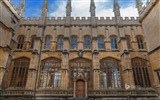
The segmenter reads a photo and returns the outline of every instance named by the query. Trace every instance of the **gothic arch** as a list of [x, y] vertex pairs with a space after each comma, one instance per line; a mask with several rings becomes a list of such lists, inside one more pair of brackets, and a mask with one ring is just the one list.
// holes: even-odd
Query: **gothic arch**
[[106, 59], [112, 59], [116, 61], [120, 62], [121, 60], [117, 58], [109, 56], [105, 57], [99, 60], [102, 61]]
[[140, 87], [138, 86], [143, 87], [151, 87], [151, 83], [149, 71], [148, 61], [145, 59], [136, 57], [136, 58], [131, 59], [132, 63], [133, 76], [134, 78], [135, 86]]
[[25, 56], [20, 56], [22, 57], [16, 57], [11, 60], [13, 61], [19, 59], [25, 58], [26, 59], [30, 60], [30, 58]]
[[41, 60], [42, 63], [48, 60], [52, 59], [56, 59], [56, 60], [61, 62], [61, 59], [54, 57], [47, 57]]
[[49, 57], [51, 58], [47, 58], [43, 60], [42, 60], [40, 69], [39, 74], [39, 87], [42, 88], [51, 88], [49, 89], [54, 88], [60, 88], [61, 80], [61, 60], [53, 57]]
[[69, 77], [70, 80], [69, 85], [70, 88], [73, 88], [74, 85], [73, 84], [74, 80], [75, 82], [80, 79], [82, 79], [80, 80], [84, 79], [82, 80], [87, 81], [88, 85], [88, 87], [92, 87], [92, 82], [93, 84], [92, 79], [92, 61], [86, 58], [76, 58], [69, 61], [69, 72], [70, 72], [68, 77]]
[[120, 61], [113, 58], [109, 57], [106, 58], [104, 58], [100, 60], [100, 87], [103, 88], [121, 88], [122, 86], [121, 70], [119, 64], [120, 66], [119, 62]]

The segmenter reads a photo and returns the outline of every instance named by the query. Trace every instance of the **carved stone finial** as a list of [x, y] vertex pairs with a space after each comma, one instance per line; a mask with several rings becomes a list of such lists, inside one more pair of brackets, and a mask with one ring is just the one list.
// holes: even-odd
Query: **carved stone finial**
[[18, 14], [22, 17], [24, 16], [25, 6], [25, 0], [21, 0], [19, 7], [17, 9]]
[[113, 10], [115, 15], [115, 17], [120, 16], [121, 16], [120, 13], [120, 7], [118, 1], [119, 0], [114, 0], [114, 6]]
[[71, 0], [69, 0], [67, 1], [66, 10], [66, 16], [71, 16], [72, 9], [71, 4]]
[[42, 8], [42, 12], [41, 16], [43, 17], [47, 17], [48, 9], [48, 0], [45, 0]]
[[94, 0], [91, 0], [90, 7], [90, 12], [91, 16], [95, 16], [95, 10], [96, 8]]
[[138, 11], [139, 15], [140, 15], [143, 8], [142, 6], [143, 4], [141, 0], [136, 0], [136, 7]]

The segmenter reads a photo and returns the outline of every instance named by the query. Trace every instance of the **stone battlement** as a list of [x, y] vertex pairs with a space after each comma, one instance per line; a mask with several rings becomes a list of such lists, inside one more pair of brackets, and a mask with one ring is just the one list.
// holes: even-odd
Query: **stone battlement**
[[140, 21], [143, 20], [143, 19], [148, 13], [156, 3], [157, 2], [159, 2], [159, 0], [147, 0], [146, 5], [144, 5], [140, 13]]
[[[91, 19], [91, 17], [71, 17], [71, 19], [70, 17], [71, 21], [90, 21]], [[95, 17], [96, 21], [115, 21], [115, 17]], [[47, 21], [66, 21], [66, 17], [47, 17]], [[40, 21], [41, 18], [39, 17], [22, 17], [22, 20], [25, 21]], [[121, 17], [121, 21], [139, 21], [139, 17]]]

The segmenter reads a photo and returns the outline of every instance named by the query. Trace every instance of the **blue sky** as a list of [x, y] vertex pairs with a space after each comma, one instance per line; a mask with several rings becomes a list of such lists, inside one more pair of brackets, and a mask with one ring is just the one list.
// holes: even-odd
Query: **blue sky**
[[[90, 0], [72, 0], [72, 16], [75, 17], [89, 17], [90, 13], [89, 12]], [[113, 11], [113, 1], [115, 0], [95, 0], [96, 6], [96, 16], [99, 17], [112, 17], [114, 16]], [[48, 0], [49, 8], [48, 17], [64, 17], [65, 15], [65, 8], [67, 0]], [[40, 17], [41, 13], [41, 10], [44, 0], [26, 0], [26, 8], [25, 12], [24, 17]], [[138, 13], [136, 8], [135, 7], [135, 0], [119, 0], [119, 2], [121, 9], [121, 16], [124, 17], [138, 17]], [[17, 8], [21, 0], [12, 0], [12, 2]], [[145, 5], [145, 2], [148, 0], [142, 0], [142, 1]]]

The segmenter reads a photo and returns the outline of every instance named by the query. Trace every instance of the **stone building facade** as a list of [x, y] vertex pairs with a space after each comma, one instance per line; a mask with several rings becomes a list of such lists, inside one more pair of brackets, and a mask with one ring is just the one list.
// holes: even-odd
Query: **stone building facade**
[[22, 0], [20, 5], [16, 10], [9, 0], [2, 0], [0, 3], [0, 75], [0, 99], [5, 100], [37, 99], [44, 100], [70, 99], [83, 100], [89, 99], [104, 100], [119, 99], [124, 100], [149, 99], [158, 100], [159, 94], [160, 72], [160, 50], [159, 14], [160, 4], [159, 0], [151, 0], [146, 2], [146, 7], [143, 7], [141, 0], [136, 0], [136, 4], [140, 17], [138, 18], [130, 17], [122, 18], [120, 12], [120, 8], [117, 0], [114, 0], [114, 6], [113, 10], [116, 17], [110, 18], [97, 18], [95, 10], [96, 8], [94, 0], [91, 0], [90, 7], [90, 17], [87, 18], [83, 17], [82, 18], [78, 17], [75, 18], [71, 16], [72, 9], [71, 0], [67, 0], [66, 11], [66, 17], [62, 18], [47, 18], [48, 6], [48, 0], [44, 0], [41, 17], [39, 18], [23, 18], [23, 14], [25, 10], [25, 0]]

